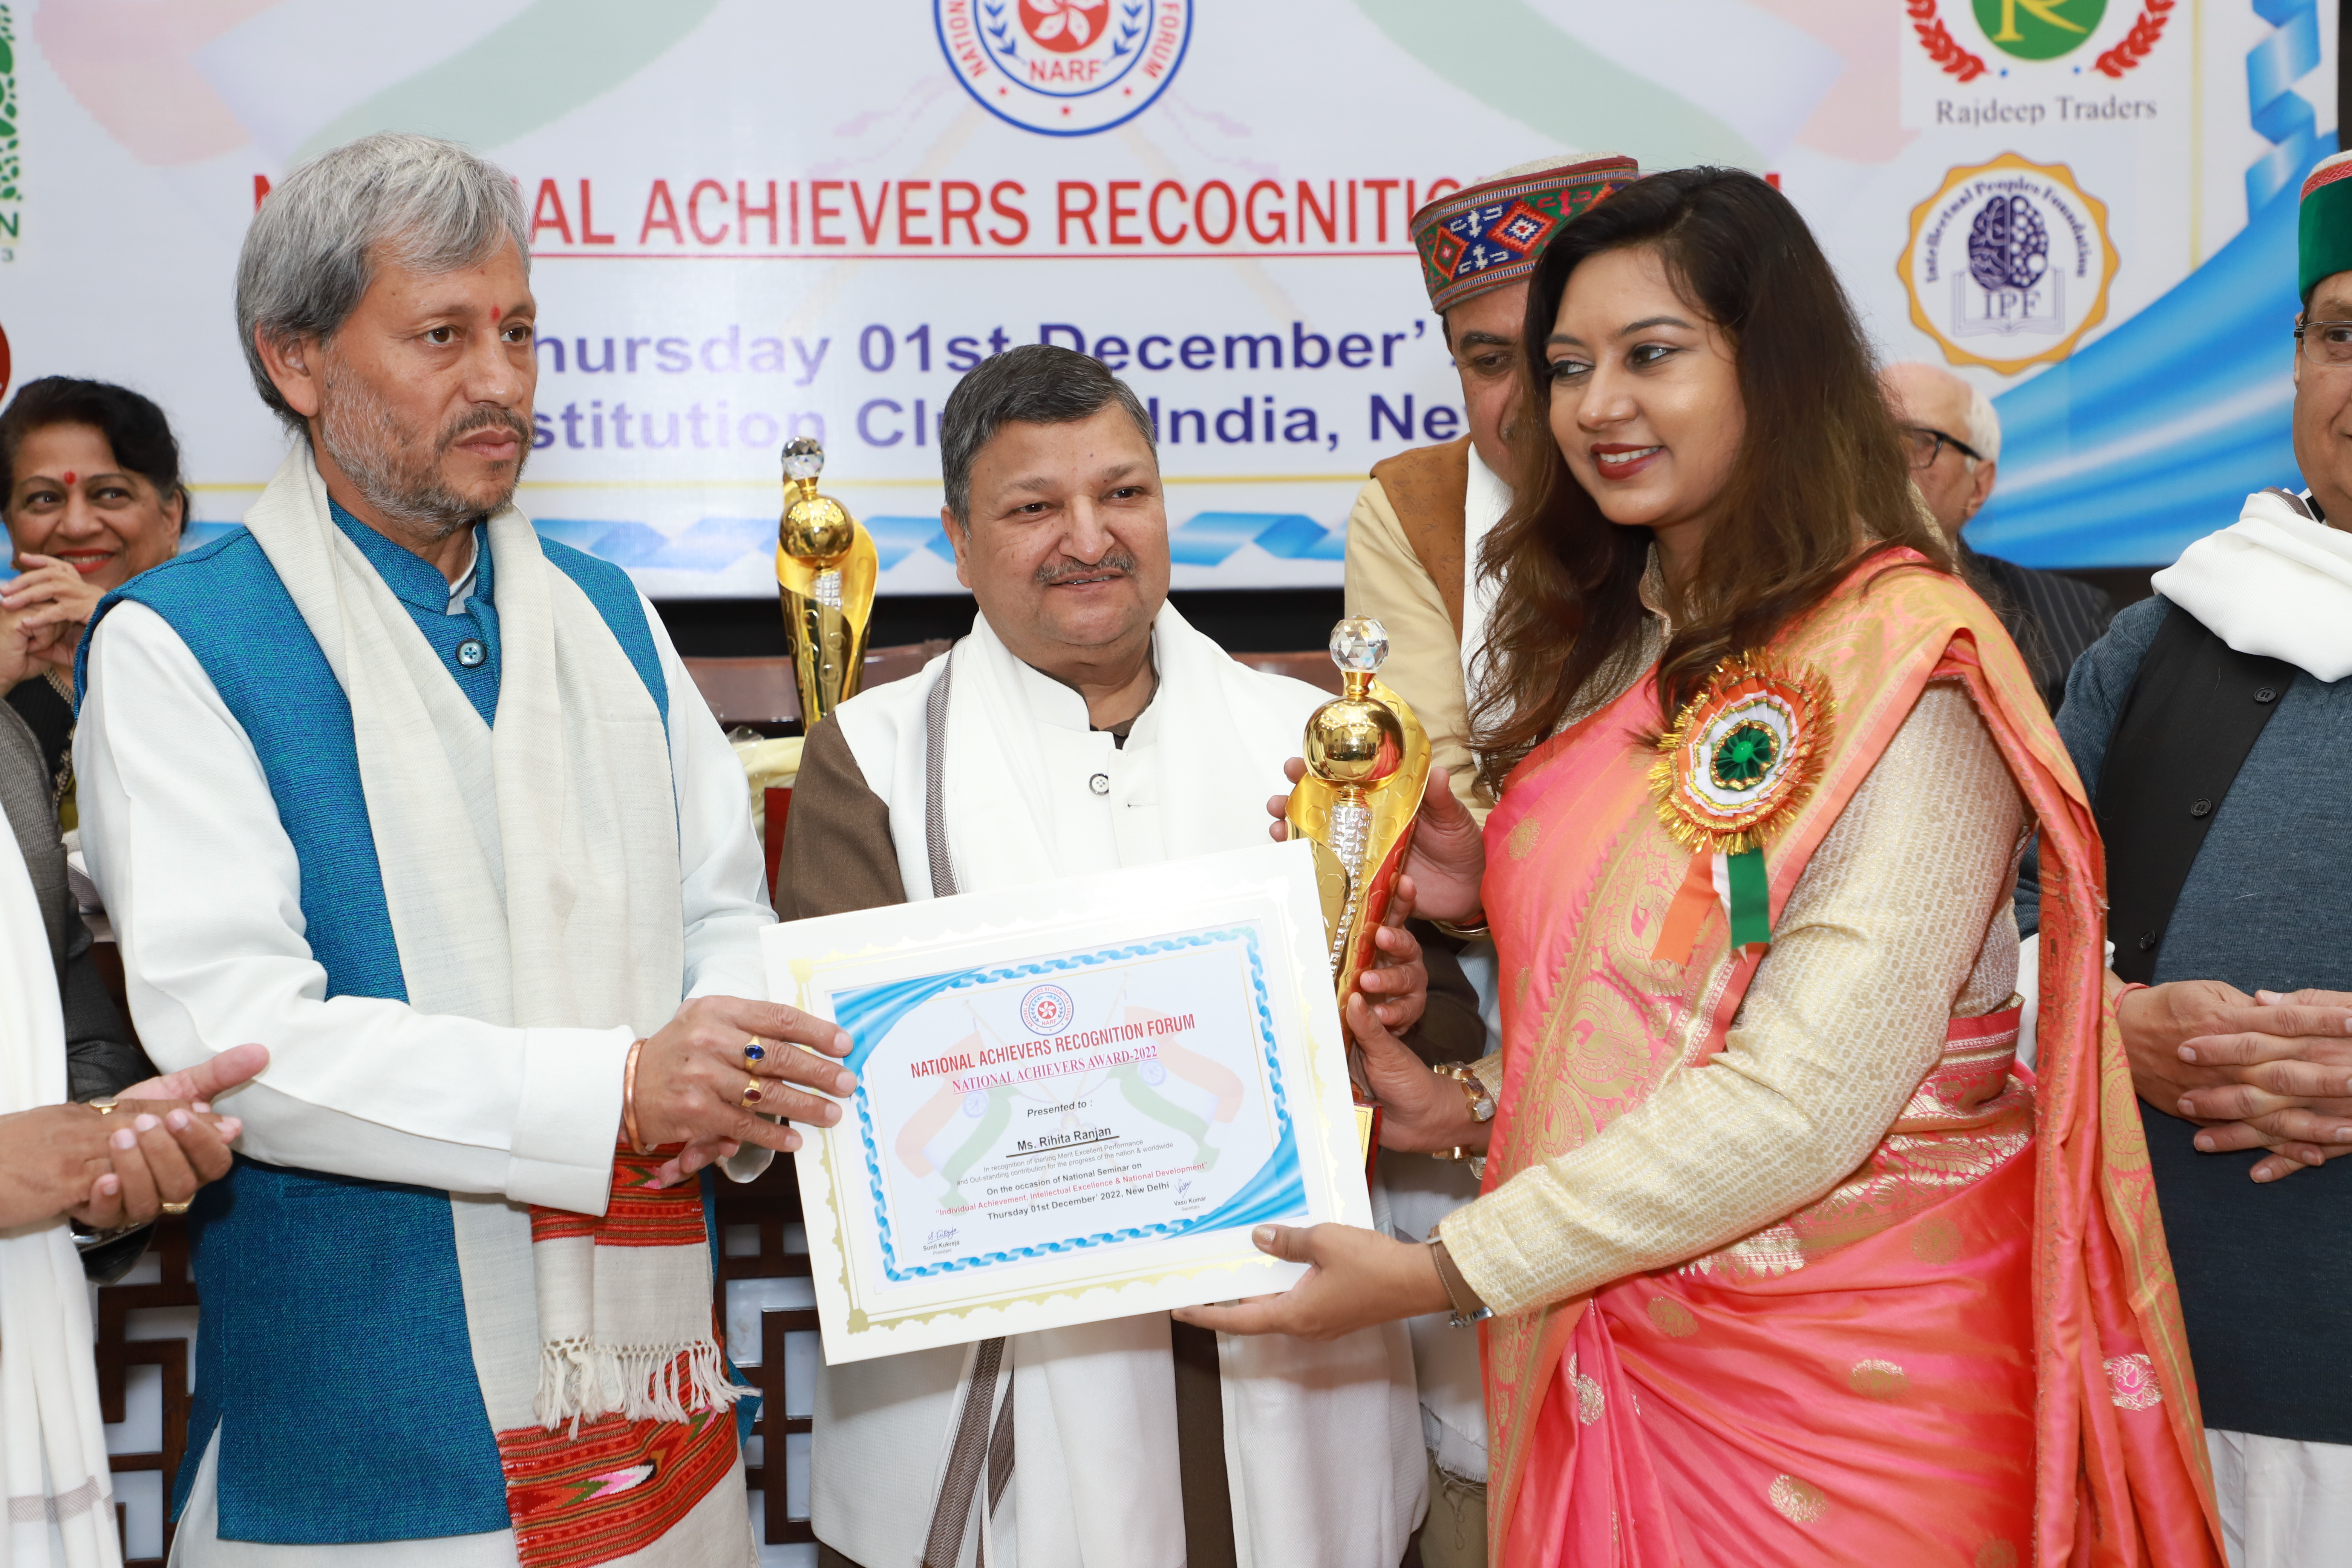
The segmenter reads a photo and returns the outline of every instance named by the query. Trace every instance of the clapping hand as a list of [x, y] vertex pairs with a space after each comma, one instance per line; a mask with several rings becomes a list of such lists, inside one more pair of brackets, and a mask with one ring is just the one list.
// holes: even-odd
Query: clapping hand
[[38, 675], [48, 666], [69, 670], [81, 631], [104, 594], [69, 564], [54, 557], [27, 553], [17, 558], [21, 574], [0, 588], [0, 689]]
[[46, 1106], [0, 1118], [0, 1228], [38, 1223], [66, 1215], [96, 1230], [121, 1229], [149, 1223], [167, 1205], [184, 1206], [202, 1184], [226, 1174], [233, 1160], [229, 1145], [242, 1130], [238, 1119], [212, 1112], [211, 1098], [249, 1079], [268, 1064], [268, 1052], [257, 1045], [223, 1052], [189, 1070], [144, 1081], [115, 1098], [110, 1114], [82, 1103]]

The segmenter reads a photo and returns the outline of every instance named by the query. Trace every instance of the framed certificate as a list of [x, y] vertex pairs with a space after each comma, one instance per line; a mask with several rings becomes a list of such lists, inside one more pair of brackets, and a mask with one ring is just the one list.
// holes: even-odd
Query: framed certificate
[[859, 1084], [835, 1127], [810, 1129], [797, 1162], [826, 1361], [839, 1363], [1282, 1289], [1305, 1271], [1258, 1252], [1249, 1233], [1258, 1224], [1371, 1223], [1310, 849], [1298, 841], [1121, 872], [792, 922], [762, 933], [771, 994], [844, 1026]]

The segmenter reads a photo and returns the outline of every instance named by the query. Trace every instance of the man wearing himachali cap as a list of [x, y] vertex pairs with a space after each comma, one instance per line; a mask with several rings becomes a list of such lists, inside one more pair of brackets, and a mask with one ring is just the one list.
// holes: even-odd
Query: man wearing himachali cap
[[[1375, 465], [1349, 515], [1345, 573], [1347, 614], [1381, 619], [1391, 647], [1381, 678], [1412, 704], [1463, 803], [1482, 820], [1491, 802], [1473, 792], [1467, 690], [1494, 584], [1478, 582], [1476, 551], [1511, 502], [1507, 432], [1517, 400], [1528, 283], [1541, 246], [1568, 220], [1639, 175], [1633, 161], [1615, 155], [1554, 154], [1516, 166], [1424, 205], [1411, 222], [1425, 284], [1459, 375], [1469, 432], [1455, 440], [1400, 453]], [[1475, 1341], [1449, 1330], [1442, 1315], [1411, 1323], [1431, 1474], [1430, 1512], [1420, 1540], [1426, 1568], [1466, 1568], [1486, 1563], [1486, 1425]], [[1407, 1041], [1433, 1062], [1475, 1060], [1495, 1047], [1471, 1001], [1491, 1013], [1494, 965], [1491, 942], [1462, 943], [1417, 925], [1431, 972], [1430, 1008]], [[1469, 1165], [1385, 1152], [1381, 1164], [1399, 1234], [1418, 1240], [1479, 1189]]]
[[[2294, 1568], [2341, 1561], [2352, 1531], [2352, 1416], [2340, 1379], [2310, 1375], [2352, 1340], [2352, 1260], [2341, 1244], [2352, 1166], [2325, 1163], [2352, 1149], [2352, 927], [2341, 887], [2352, 844], [2339, 762], [2352, 722], [2352, 152], [2321, 163], [2302, 188], [2293, 438], [2302, 485], [2248, 496], [2239, 521], [2194, 543], [2074, 666], [2057, 727], [2093, 799], [2106, 851], [2117, 1016], [2144, 1116], [2153, 1176], [2174, 1261], [2231, 1560], [2235, 1568]], [[2034, 930], [2028, 897], [2020, 896], [2021, 929]]]
[[1529, 276], [1541, 247], [1567, 221], [1640, 175], [1633, 160], [1614, 154], [1557, 154], [1521, 164], [1423, 205], [1410, 222], [1425, 284], [1460, 376], [1468, 432], [1455, 440], [1400, 453], [1375, 465], [1349, 515], [1345, 572], [1347, 613], [1381, 618], [1392, 646], [1381, 679], [1406, 698], [1432, 737], [1433, 764], [1447, 769], [1458, 796], [1481, 818], [1488, 803], [1472, 795], [1465, 687], [1495, 585], [1477, 582], [1476, 552], [1510, 503], [1507, 431], [1518, 385], [1521, 331]]

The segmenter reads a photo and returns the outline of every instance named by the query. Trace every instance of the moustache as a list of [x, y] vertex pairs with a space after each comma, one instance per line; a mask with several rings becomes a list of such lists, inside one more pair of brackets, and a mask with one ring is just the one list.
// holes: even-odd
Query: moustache
[[1050, 587], [1065, 582], [1109, 574], [1132, 575], [1139, 565], [1136, 557], [1129, 552], [1115, 551], [1092, 564], [1073, 563], [1041, 566], [1034, 575], [1034, 583], [1041, 587]]
[[515, 411], [499, 407], [483, 407], [459, 417], [446, 429], [440, 443], [440, 449], [445, 452], [465, 437], [481, 429], [497, 427], [506, 429], [515, 436], [526, 452], [530, 449], [533, 433], [530, 426]]

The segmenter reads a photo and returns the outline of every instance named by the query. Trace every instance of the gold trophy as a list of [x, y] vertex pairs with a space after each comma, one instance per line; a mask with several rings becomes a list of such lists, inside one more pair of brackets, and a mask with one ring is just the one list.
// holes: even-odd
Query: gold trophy
[[815, 489], [824, 461], [822, 444], [805, 437], [790, 440], [782, 449], [784, 506], [780, 523], [776, 569], [786, 633], [793, 648], [804, 734], [860, 688], [879, 561], [871, 537], [840, 503]]
[[[1390, 650], [1386, 632], [1376, 618], [1354, 617], [1339, 621], [1329, 639], [1330, 657], [1342, 671], [1345, 691], [1313, 712], [1305, 729], [1303, 754], [1307, 772], [1289, 797], [1286, 815], [1292, 832], [1312, 843], [1329, 942], [1328, 952], [1337, 995], [1343, 1008], [1361, 972], [1376, 963], [1374, 940], [1406, 857], [1431, 763], [1430, 741], [1407, 702], [1375, 679]], [[1359, 1056], [1351, 1043], [1350, 1057], [1360, 1139], [1368, 1166], [1377, 1145], [1379, 1110], [1363, 1079]]]

